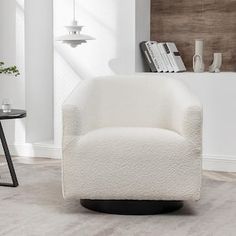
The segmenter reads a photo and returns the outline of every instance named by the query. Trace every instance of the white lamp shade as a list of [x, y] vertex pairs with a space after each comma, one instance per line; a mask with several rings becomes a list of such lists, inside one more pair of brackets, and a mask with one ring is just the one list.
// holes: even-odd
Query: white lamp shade
[[82, 44], [85, 40], [86, 43], [87, 40], [91, 40], [95, 39], [91, 37], [92, 36], [81, 34], [65, 34], [67, 35], [63, 35], [56, 38], [57, 41], [67, 41], [66, 43], [78, 41], [79, 42], [80, 40]]
[[72, 25], [65, 26], [68, 32], [68, 34], [60, 36], [56, 38], [57, 41], [61, 41], [64, 43], [68, 44], [73, 48], [80, 44], [85, 43], [89, 40], [93, 40], [94, 38], [88, 35], [84, 35], [80, 33], [83, 27], [84, 26], [78, 25], [78, 24], [75, 18], [75, 0], [73, 0], [73, 11], [74, 15], [73, 16], [73, 20], [71, 24]]
[[72, 25], [66, 26], [65, 25], [66, 30], [67, 28], [68, 34], [60, 36], [55, 39], [58, 41], [62, 41], [64, 43], [68, 44], [72, 47], [75, 47], [80, 44], [85, 43], [89, 40], [94, 40], [94, 38], [88, 35], [82, 34], [79, 32], [82, 30], [83, 26], [81, 26], [77, 25], [77, 22], [73, 22]]

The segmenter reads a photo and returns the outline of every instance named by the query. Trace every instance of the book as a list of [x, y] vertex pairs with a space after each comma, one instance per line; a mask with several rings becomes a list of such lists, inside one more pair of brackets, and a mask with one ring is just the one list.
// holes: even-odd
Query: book
[[175, 73], [176, 72], [179, 70], [176, 68], [176, 66], [173, 59], [172, 58], [171, 53], [170, 55], [170, 51], [166, 43], [163, 44], [163, 45], [167, 56], [172, 67]]
[[173, 67], [175, 72], [181, 72], [186, 71], [186, 67], [185, 66], [178, 50], [174, 42], [168, 42], [164, 44], [165, 49], [169, 59]]
[[170, 62], [170, 61], [164, 46], [164, 43], [160, 43], [156, 44], [158, 45], [160, 52], [162, 56], [164, 62], [167, 68], [168, 72], [174, 72], [174, 69], [171, 63]]
[[146, 62], [152, 72], [157, 72], [157, 70], [152, 57], [151, 56], [149, 52], [149, 50], [146, 45], [146, 41], [142, 42], [141, 41], [140, 46], [141, 50], [144, 56]]
[[154, 56], [158, 62], [159, 63], [160, 71], [158, 72], [167, 72], [168, 70], [163, 59], [160, 51], [158, 47], [158, 45], [156, 41], [150, 41], [151, 47], [153, 51]]
[[174, 42], [159, 43], [155, 41], [145, 41], [141, 43], [140, 42], [140, 47], [143, 53], [144, 57], [152, 72], [181, 72], [186, 71], [186, 67], [185, 66], [178, 50]]
[[162, 70], [160, 62], [158, 58], [157, 58], [153, 49], [153, 43], [152, 41], [148, 41], [147, 40], [146, 45], [148, 49], [148, 53], [149, 52], [152, 59], [156, 68], [157, 72], [161, 72]]

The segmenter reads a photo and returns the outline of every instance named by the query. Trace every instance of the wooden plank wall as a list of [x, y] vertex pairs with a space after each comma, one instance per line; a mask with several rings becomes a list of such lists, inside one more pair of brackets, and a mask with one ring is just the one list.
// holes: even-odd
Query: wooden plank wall
[[222, 71], [236, 71], [236, 0], [152, 0], [151, 17], [151, 39], [158, 41], [174, 41], [176, 44], [182, 56], [188, 70], [192, 71], [192, 58], [194, 54], [194, 43], [195, 39], [201, 38], [205, 40], [205, 44], [204, 59], [207, 70], [211, 63], [214, 52], [223, 52], [223, 64]]

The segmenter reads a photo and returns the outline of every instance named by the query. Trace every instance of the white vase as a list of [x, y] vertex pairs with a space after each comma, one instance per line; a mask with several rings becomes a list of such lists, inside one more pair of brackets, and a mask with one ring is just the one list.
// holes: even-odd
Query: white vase
[[202, 39], [199, 39], [195, 40], [195, 55], [193, 57], [193, 71], [197, 73], [205, 72], [204, 71], [205, 67], [203, 59], [204, 42]]
[[216, 73], [220, 72], [220, 70], [222, 63], [222, 53], [214, 53], [213, 60], [212, 64], [209, 66], [209, 72], [213, 72], [211, 73], [216, 72]]

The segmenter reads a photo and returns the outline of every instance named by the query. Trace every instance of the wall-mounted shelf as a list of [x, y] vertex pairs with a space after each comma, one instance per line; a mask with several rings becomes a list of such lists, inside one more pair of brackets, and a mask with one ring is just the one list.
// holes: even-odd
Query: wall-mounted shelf
[[155, 76], [158, 78], [166, 77], [171, 78], [187, 79], [222, 79], [220, 80], [227, 79], [236, 79], [236, 72], [228, 72], [212, 73], [208, 72], [200, 73], [189, 72], [177, 73], [152, 73], [147, 72], [145, 73], [138, 73], [141, 74], [149, 76]]

